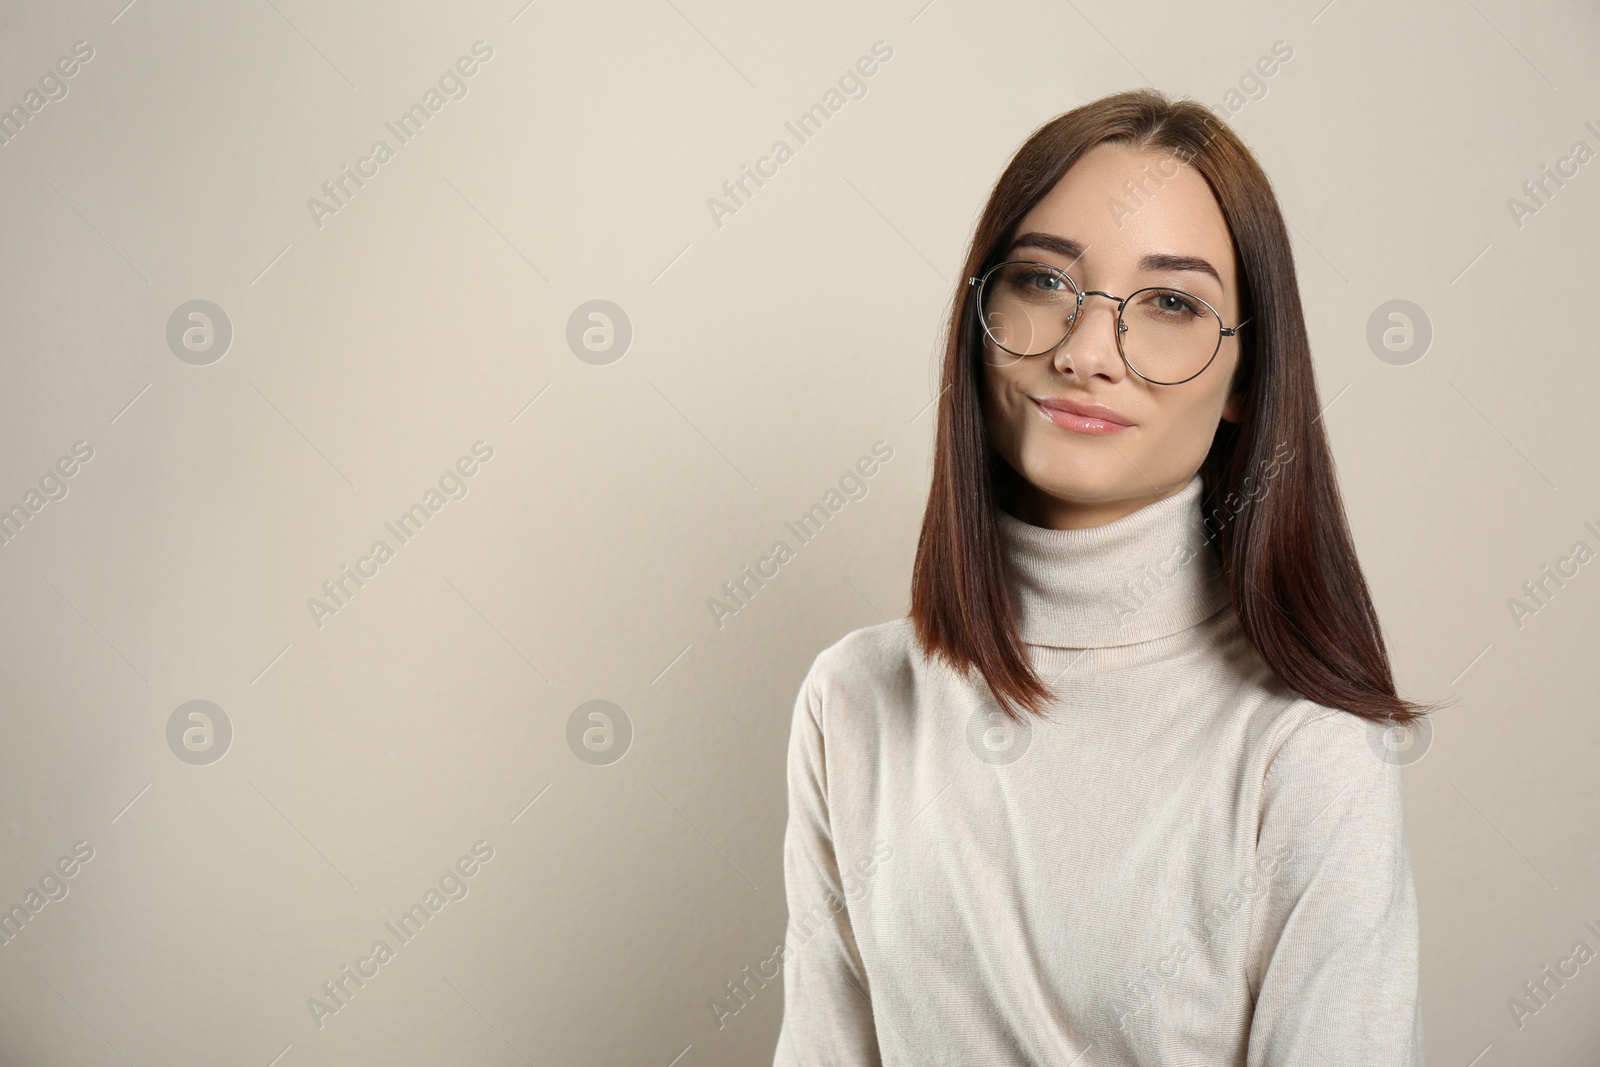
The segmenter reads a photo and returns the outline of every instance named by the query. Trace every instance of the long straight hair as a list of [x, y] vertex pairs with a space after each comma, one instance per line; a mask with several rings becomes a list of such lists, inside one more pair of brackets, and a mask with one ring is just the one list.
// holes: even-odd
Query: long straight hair
[[1242, 631], [1279, 679], [1299, 695], [1322, 705], [1392, 724], [1404, 724], [1435, 709], [1398, 698], [1376, 613], [1355, 553], [1320, 415], [1310, 350], [1286, 225], [1267, 176], [1233, 131], [1199, 103], [1143, 89], [1110, 95], [1060, 115], [1037, 130], [1015, 154], [994, 187], [975, 231], [949, 312], [932, 479], [913, 570], [911, 616], [922, 651], [964, 673], [977, 669], [1007, 715], [1020, 722], [1012, 703], [1040, 716], [1053, 695], [1033, 669], [1015, 623], [996, 512], [999, 457], [990, 443], [980, 401], [982, 334], [967, 278], [979, 277], [1003, 255], [1018, 223], [1087, 150], [1110, 141], [1168, 153], [1205, 177], [1232, 234], [1241, 285], [1241, 317], [1254, 317], [1241, 337], [1237, 389], [1245, 394], [1240, 422], [1222, 421], [1201, 470], [1208, 542], [1218, 557]]

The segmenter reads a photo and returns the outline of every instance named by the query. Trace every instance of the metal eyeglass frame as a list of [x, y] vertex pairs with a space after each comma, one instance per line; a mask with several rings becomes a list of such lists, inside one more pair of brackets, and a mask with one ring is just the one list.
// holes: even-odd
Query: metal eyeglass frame
[[[979, 321], [986, 336], [1001, 349], [1020, 358], [1051, 354], [1070, 338], [1080, 318], [1085, 296], [1095, 295], [1116, 301], [1116, 339], [1119, 355], [1128, 369], [1143, 380], [1157, 385], [1180, 385], [1192, 380], [1209, 368], [1219, 351], [1224, 338], [1236, 336], [1238, 330], [1253, 320], [1253, 315], [1232, 327], [1222, 326], [1221, 316], [1209, 302], [1187, 291], [1168, 286], [1152, 286], [1139, 289], [1124, 298], [1100, 291], [1082, 290], [1062, 268], [1036, 261], [1008, 260], [991, 266], [981, 277], [968, 277], [968, 286], [977, 286], [975, 297]], [[1216, 347], [1204, 365], [1191, 376], [1176, 382], [1161, 382], [1144, 375], [1134, 366], [1124, 351], [1122, 337], [1128, 328], [1122, 317], [1125, 306], [1134, 297], [1149, 291], [1161, 291], [1177, 293], [1201, 303], [1214, 315], [1219, 325], [1219, 333]], [[1064, 335], [1054, 346], [1040, 353], [1017, 353], [1007, 348], [995, 338], [983, 316], [983, 294], [986, 283], [996, 270], [1015, 263], [1041, 267], [1065, 279], [1076, 295], [1076, 303]]]

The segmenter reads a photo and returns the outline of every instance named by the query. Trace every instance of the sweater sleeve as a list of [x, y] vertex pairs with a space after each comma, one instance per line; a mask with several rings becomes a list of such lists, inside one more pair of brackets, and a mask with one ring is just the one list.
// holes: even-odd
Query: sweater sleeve
[[814, 683], [815, 663], [802, 685], [794, 707], [787, 756], [788, 818], [784, 842], [784, 872], [789, 917], [783, 959], [784, 1010], [773, 1067], [876, 1067], [881, 1064], [866, 972], [855, 940], [834, 847], [828, 805], [824, 737], [818, 718], [820, 701]]
[[1250, 981], [1257, 991], [1248, 1045], [1248, 1067], [1326, 1067], [1327, 1063], [1392, 1067], [1423, 1067], [1418, 918], [1412, 871], [1404, 834], [1401, 766], [1382, 757], [1383, 725], [1340, 710], [1329, 710], [1294, 729], [1269, 764], [1263, 788], [1258, 857], [1264, 888], [1251, 926]]

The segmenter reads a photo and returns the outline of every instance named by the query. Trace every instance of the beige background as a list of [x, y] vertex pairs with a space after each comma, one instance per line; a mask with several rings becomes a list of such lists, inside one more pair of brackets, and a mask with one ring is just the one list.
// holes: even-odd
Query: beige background
[[[907, 3], [751, 6], [690, 0], [324, 5], [298, 0], [11, 3], [0, 9], [0, 106], [16, 104], [81, 39], [94, 55], [0, 152], [5, 389], [0, 394], [0, 507], [19, 505], [78, 440], [94, 453], [0, 553], [0, 908], [16, 906], [80, 840], [94, 855], [0, 952], [0, 1061], [19, 1064], [753, 1064], [770, 1060], [783, 996], [773, 981], [719, 1029], [708, 1002], [783, 937], [784, 750], [795, 689], [815, 653], [850, 630], [902, 614], [928, 473], [938, 334], [976, 213], [1011, 152], [1044, 120], [1102, 94], [1147, 83], [1218, 106], [1278, 40], [1294, 52], [1232, 118], [1273, 179], [1290, 223], [1341, 483], [1406, 695], [1456, 701], [1405, 776], [1420, 906], [1430, 1064], [1580, 1064], [1600, 1045], [1600, 962], [1589, 963], [1519, 1029], [1506, 1002], [1600, 927], [1600, 722], [1596, 715], [1600, 564], [1587, 565], [1519, 629], [1507, 602], [1600, 526], [1594, 254], [1600, 239], [1600, 162], [1590, 162], [1519, 228], [1506, 202], [1581, 140], [1600, 151], [1600, 16], [1591, 4], [1494, 0], [1177, 5]], [[706, 606], [881, 439], [894, 457], [742, 610], [718, 628]], [[320, 1029], [307, 1005], [480, 840], [494, 857]], [[1393, 298], [1420, 305], [1435, 334], [1423, 359], [1393, 366], [1367, 345], [1368, 317]], [[234, 336], [222, 359], [192, 366], [168, 347], [168, 317], [195, 298], [223, 308]], [[596, 767], [567, 742], [574, 709], [597, 698], [622, 707], [634, 732], [624, 759]], [[222, 708], [234, 733], [220, 761], [186, 764], [166, 740], [174, 710], [198, 698]], [[568, 318], [596, 298], [619, 305], [633, 332], [622, 359], [596, 366], [568, 347]], [[784, 129], [880, 39], [894, 54], [806, 145]], [[407, 545], [385, 530], [480, 439], [494, 454]], [[480, 39], [493, 55], [406, 145], [384, 130]], [[319, 228], [306, 202], [382, 137], [395, 156]], [[381, 537], [396, 554], [319, 628], [306, 604]], [[706, 202], [782, 138], [795, 154], [720, 228]]]

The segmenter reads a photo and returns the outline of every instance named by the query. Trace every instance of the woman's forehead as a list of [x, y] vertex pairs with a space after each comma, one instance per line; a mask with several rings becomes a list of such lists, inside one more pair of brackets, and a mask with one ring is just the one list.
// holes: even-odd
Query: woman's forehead
[[1020, 221], [1008, 253], [1030, 250], [1049, 263], [1147, 271], [1178, 271], [1207, 279], [1227, 292], [1234, 287], [1233, 239], [1209, 185], [1201, 174], [1164, 151], [1112, 143], [1099, 145], [1085, 153]]

